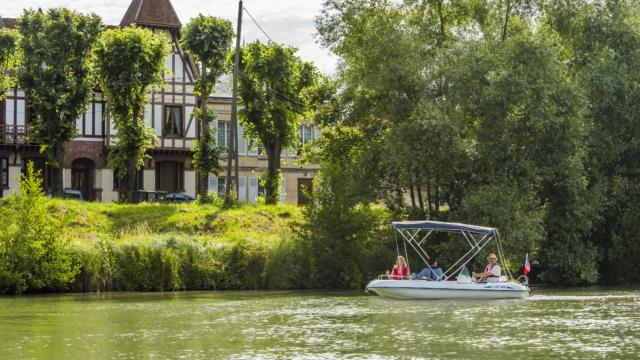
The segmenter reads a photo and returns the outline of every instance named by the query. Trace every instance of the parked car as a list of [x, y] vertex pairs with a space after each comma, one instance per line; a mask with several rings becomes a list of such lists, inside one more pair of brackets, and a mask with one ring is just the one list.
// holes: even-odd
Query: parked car
[[[85, 200], [80, 190], [70, 189], [64, 189], [61, 197], [63, 198], [72, 199], [76, 200], [83, 201]], [[54, 195], [52, 191], [47, 191], [46, 196], [51, 197], [55, 196]]]
[[154, 191], [138, 190], [136, 196], [136, 202], [151, 202], [164, 201], [166, 193], [164, 192]]
[[187, 194], [181, 193], [168, 193], [164, 198], [165, 202], [176, 203], [185, 203], [192, 202], [196, 200], [193, 196]]

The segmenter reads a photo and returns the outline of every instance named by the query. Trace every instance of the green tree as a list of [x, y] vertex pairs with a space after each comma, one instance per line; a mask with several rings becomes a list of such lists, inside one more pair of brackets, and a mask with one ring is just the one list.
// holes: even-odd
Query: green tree
[[218, 175], [219, 169], [220, 148], [216, 145], [215, 132], [210, 123], [215, 118], [207, 109], [207, 100], [213, 89], [218, 77], [224, 69], [226, 58], [230, 50], [234, 34], [232, 26], [230, 21], [209, 16], [199, 15], [194, 18], [184, 27], [181, 42], [182, 47], [194, 56], [200, 65], [200, 75], [196, 81], [195, 93], [200, 96], [200, 110], [198, 114], [200, 121], [200, 137], [195, 144], [193, 164], [195, 169], [200, 172], [198, 189], [201, 195], [205, 195], [207, 191], [207, 176], [211, 173]]
[[148, 151], [154, 146], [156, 138], [152, 129], [144, 124], [144, 106], [152, 89], [163, 84], [164, 60], [169, 55], [169, 46], [167, 40], [149, 30], [135, 27], [127, 27], [122, 29], [110, 29], [101, 34], [95, 52], [96, 69], [100, 85], [104, 93], [108, 110], [113, 119], [117, 136], [117, 143], [110, 149], [109, 160], [118, 177], [124, 180], [120, 190], [120, 198], [130, 202], [135, 200], [135, 173], [142, 167]]
[[21, 193], [15, 193], [0, 209], [0, 293], [21, 293], [29, 290], [34, 291], [42, 289], [60, 289], [73, 280], [78, 271], [78, 266], [74, 266], [68, 250], [69, 240], [65, 233], [68, 218], [59, 214], [53, 215], [49, 206], [48, 201], [41, 188], [42, 182], [40, 173], [34, 171], [33, 163], [29, 162], [26, 173], [21, 180]]
[[2, 28], [0, 28], [0, 100], [4, 100], [9, 89], [15, 85], [15, 77], [13, 72], [17, 63], [18, 37], [18, 33], [16, 31]]
[[297, 126], [304, 115], [309, 115], [311, 94], [318, 84], [320, 75], [311, 63], [303, 61], [295, 55], [297, 49], [272, 43], [266, 44], [257, 41], [243, 46], [241, 53], [239, 92], [243, 106], [239, 113], [246, 132], [249, 136], [260, 140], [268, 157], [268, 168], [262, 179], [266, 193], [265, 200], [267, 204], [276, 204], [279, 200], [281, 157], [281, 150], [295, 144]]
[[640, 46], [640, 33], [637, 26], [640, 15], [639, 2], [634, 0], [600, 1], [550, 2], [545, 9], [545, 25], [561, 37], [570, 55], [570, 70], [585, 91], [589, 106], [586, 115], [589, 126], [586, 142], [587, 150], [586, 162], [590, 190], [593, 194], [593, 205], [597, 210], [598, 216], [589, 237], [598, 247], [602, 275], [607, 281], [624, 282], [639, 281], [640, 277], [634, 265], [640, 250], [640, 245], [633, 234], [637, 227], [628, 217], [638, 205], [638, 185], [640, 178], [640, 111], [637, 100], [640, 96], [640, 55], [637, 50]]
[[[333, 176], [349, 186], [350, 192], [335, 191], [329, 186], [317, 186], [316, 198], [333, 197], [347, 209], [356, 209], [364, 204], [383, 201], [396, 217], [426, 215], [445, 220], [489, 222], [484, 225], [504, 226], [508, 243], [504, 247], [516, 251], [539, 251], [550, 281], [573, 284], [597, 281], [596, 255], [593, 244], [585, 238], [592, 226], [594, 205], [585, 170], [585, 134], [590, 125], [585, 120], [585, 95], [569, 67], [576, 62], [569, 57], [571, 52], [543, 22], [541, 3], [525, 1], [480, 2], [476, 1], [389, 1], [327, 1], [317, 22], [321, 41], [343, 60], [338, 70], [339, 93], [334, 97], [333, 121], [324, 121], [326, 137], [320, 144], [321, 177], [324, 184], [330, 184]], [[520, 221], [526, 226], [526, 237], [515, 235], [514, 224]], [[411, 198], [412, 211], [406, 212], [406, 199]], [[360, 134], [346, 140], [341, 134]], [[332, 203], [318, 200], [319, 206]], [[317, 229], [318, 234], [332, 229]], [[348, 160], [341, 154], [351, 154]], [[319, 216], [319, 211], [308, 214]]]
[[24, 90], [29, 100], [29, 108], [35, 116], [30, 119], [30, 137], [41, 145], [41, 151], [46, 153], [49, 165], [54, 168], [53, 187], [55, 193], [63, 194], [62, 171], [66, 144], [76, 133], [76, 121], [83, 112], [91, 98], [94, 84], [91, 74], [91, 51], [99, 34], [103, 27], [100, 18], [96, 15], [83, 15], [64, 8], [43, 11], [26, 10], [18, 20], [18, 25], [21, 36], [20, 47], [23, 54], [18, 75], [20, 87]]

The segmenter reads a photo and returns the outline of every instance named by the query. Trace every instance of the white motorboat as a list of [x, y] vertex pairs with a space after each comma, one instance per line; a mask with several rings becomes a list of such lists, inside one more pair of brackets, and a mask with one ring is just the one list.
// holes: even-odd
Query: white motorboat
[[529, 295], [529, 289], [527, 286], [515, 283], [459, 283], [456, 281], [437, 281], [415, 280], [392, 280], [381, 279], [370, 282], [367, 286], [367, 291], [371, 291], [381, 296], [403, 299], [526, 299]]
[[405, 243], [405, 254], [407, 243], [424, 262], [426, 266], [430, 268], [428, 261], [429, 256], [424, 248], [427, 238], [434, 232], [460, 233], [468, 242], [470, 249], [465, 254], [446, 270], [439, 281], [434, 281], [419, 279], [388, 280], [384, 274], [372, 281], [366, 286], [366, 290], [373, 292], [381, 296], [403, 299], [524, 299], [528, 297], [530, 289], [526, 284], [521, 284], [509, 279], [511, 275], [507, 269], [507, 276], [502, 276], [494, 282], [477, 282], [465, 275], [458, 275], [466, 273], [466, 265], [492, 240], [496, 240], [498, 253], [501, 262], [505, 264], [497, 229], [464, 224], [429, 221], [414, 221], [410, 222], [394, 222], [393, 226], [402, 237]]

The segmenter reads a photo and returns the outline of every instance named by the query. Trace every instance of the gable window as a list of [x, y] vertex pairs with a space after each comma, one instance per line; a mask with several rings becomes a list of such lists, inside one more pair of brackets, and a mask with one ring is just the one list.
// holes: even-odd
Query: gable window
[[180, 54], [176, 54], [174, 58], [174, 67], [175, 81], [178, 82], [183, 82], [185, 81], [184, 74], [184, 67], [181, 55]]
[[182, 106], [165, 106], [164, 127], [164, 136], [175, 137], [183, 137], [183, 110]]
[[0, 158], [0, 169], [1, 167], [0, 176], [0, 180], [3, 188], [8, 188], [9, 184], [9, 169], [8, 167], [9, 163], [7, 158]]

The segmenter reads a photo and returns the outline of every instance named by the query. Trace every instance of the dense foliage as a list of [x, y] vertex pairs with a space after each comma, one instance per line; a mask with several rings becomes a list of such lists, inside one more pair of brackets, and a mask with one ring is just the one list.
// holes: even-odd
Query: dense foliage
[[39, 189], [39, 181], [29, 178], [25, 192], [0, 205], [2, 230], [0, 234], [0, 292], [105, 291], [165, 291], [219, 289], [297, 289], [317, 287], [327, 283], [320, 278], [334, 278], [333, 286], [354, 286], [375, 275], [386, 257], [378, 253], [387, 254], [386, 237], [375, 233], [381, 229], [387, 229], [388, 213], [379, 206], [358, 210], [363, 228], [372, 222], [380, 224], [380, 228], [367, 230], [358, 234], [359, 241], [369, 234], [368, 248], [354, 248], [355, 252], [346, 252], [333, 260], [347, 261], [353, 255], [366, 272], [357, 269], [346, 284], [319, 267], [317, 271], [310, 267], [310, 251], [315, 251], [294, 229], [307, 229], [300, 206], [249, 206], [225, 207], [221, 198], [217, 204], [138, 204], [92, 203], [44, 197]]
[[26, 10], [18, 20], [20, 35], [20, 47], [22, 54], [18, 75], [20, 88], [24, 90], [29, 99], [28, 106], [32, 115], [29, 120], [29, 137], [41, 145], [41, 151], [46, 152], [49, 165], [55, 170], [53, 174], [53, 190], [60, 195], [63, 189], [62, 172], [65, 151], [64, 146], [76, 133], [76, 120], [84, 111], [92, 96], [94, 83], [91, 74], [91, 50], [103, 26], [98, 15], [85, 15], [63, 8], [46, 10]]
[[3, 28], [0, 28], [0, 100], [5, 100], [7, 92], [14, 85], [15, 79], [15, 75], [14, 71], [17, 63], [18, 54], [17, 53], [18, 47], [17, 43], [18, 35], [16, 31]]
[[59, 290], [65, 288], [74, 278], [78, 271], [78, 265], [72, 262], [69, 237], [66, 228], [68, 224], [68, 217], [58, 215], [53, 217], [48, 206], [49, 202], [41, 189], [42, 181], [39, 173], [35, 172], [31, 162], [27, 168], [27, 172], [21, 180], [21, 194], [12, 195], [0, 208], [0, 293], [21, 293], [26, 291], [49, 290]]
[[152, 129], [144, 124], [144, 106], [148, 101], [148, 96], [154, 87], [162, 85], [165, 68], [165, 59], [169, 53], [169, 42], [160, 35], [154, 34], [151, 30], [133, 27], [119, 29], [109, 29], [101, 34], [95, 49], [95, 63], [98, 80], [105, 97], [108, 109], [117, 132], [117, 143], [113, 145], [109, 152], [109, 160], [112, 167], [122, 182], [120, 188], [120, 200], [134, 201], [136, 172], [143, 166], [148, 150], [154, 146], [156, 137]]
[[[631, 215], [637, 207], [640, 124], [637, 106], [640, 62], [638, 51], [640, 38], [638, 1], [509, 2], [443, 1], [328, 0], [316, 22], [321, 42], [341, 58], [335, 87], [339, 90], [318, 114], [316, 121], [324, 127], [322, 141], [306, 156], [322, 165], [313, 208], [307, 212], [309, 223], [319, 223], [306, 234], [312, 244], [323, 244], [330, 238], [344, 245], [368, 229], [352, 213], [383, 201], [397, 218], [421, 218], [475, 223], [499, 227], [509, 256], [506, 265], [518, 271], [527, 252], [541, 261], [546, 281], [567, 284], [594, 283], [603, 276], [620, 281], [640, 281], [634, 261], [640, 249]], [[457, 239], [439, 236], [432, 245], [443, 266], [452, 261]], [[331, 268], [335, 274], [355, 273], [352, 263], [339, 262]], [[330, 256], [331, 248], [318, 252], [318, 258]], [[365, 246], [364, 237], [348, 246]], [[323, 223], [330, 216], [336, 220]]]
[[227, 56], [230, 50], [234, 33], [230, 21], [208, 16], [199, 15], [191, 20], [184, 28], [181, 39], [181, 45], [187, 51], [200, 63], [200, 72], [196, 81], [195, 92], [200, 98], [200, 111], [196, 113], [200, 122], [200, 137], [195, 143], [193, 158], [193, 166], [200, 173], [198, 190], [201, 196], [205, 196], [208, 188], [206, 180], [208, 175], [212, 173], [217, 175], [220, 168], [219, 164], [220, 150], [216, 143], [215, 132], [211, 124], [215, 116], [207, 110], [207, 100], [212, 91], [217, 79], [224, 69]]
[[239, 91], [242, 107], [240, 111], [240, 118], [249, 137], [259, 139], [265, 150], [268, 160], [268, 168], [261, 181], [265, 189], [265, 203], [270, 204], [278, 204], [280, 197], [280, 163], [282, 150], [293, 146], [297, 139], [296, 135], [297, 125], [310, 110], [313, 91], [318, 83], [320, 76], [312, 63], [303, 61], [295, 54], [297, 49], [273, 43], [266, 44], [256, 41], [242, 47], [241, 52]]

